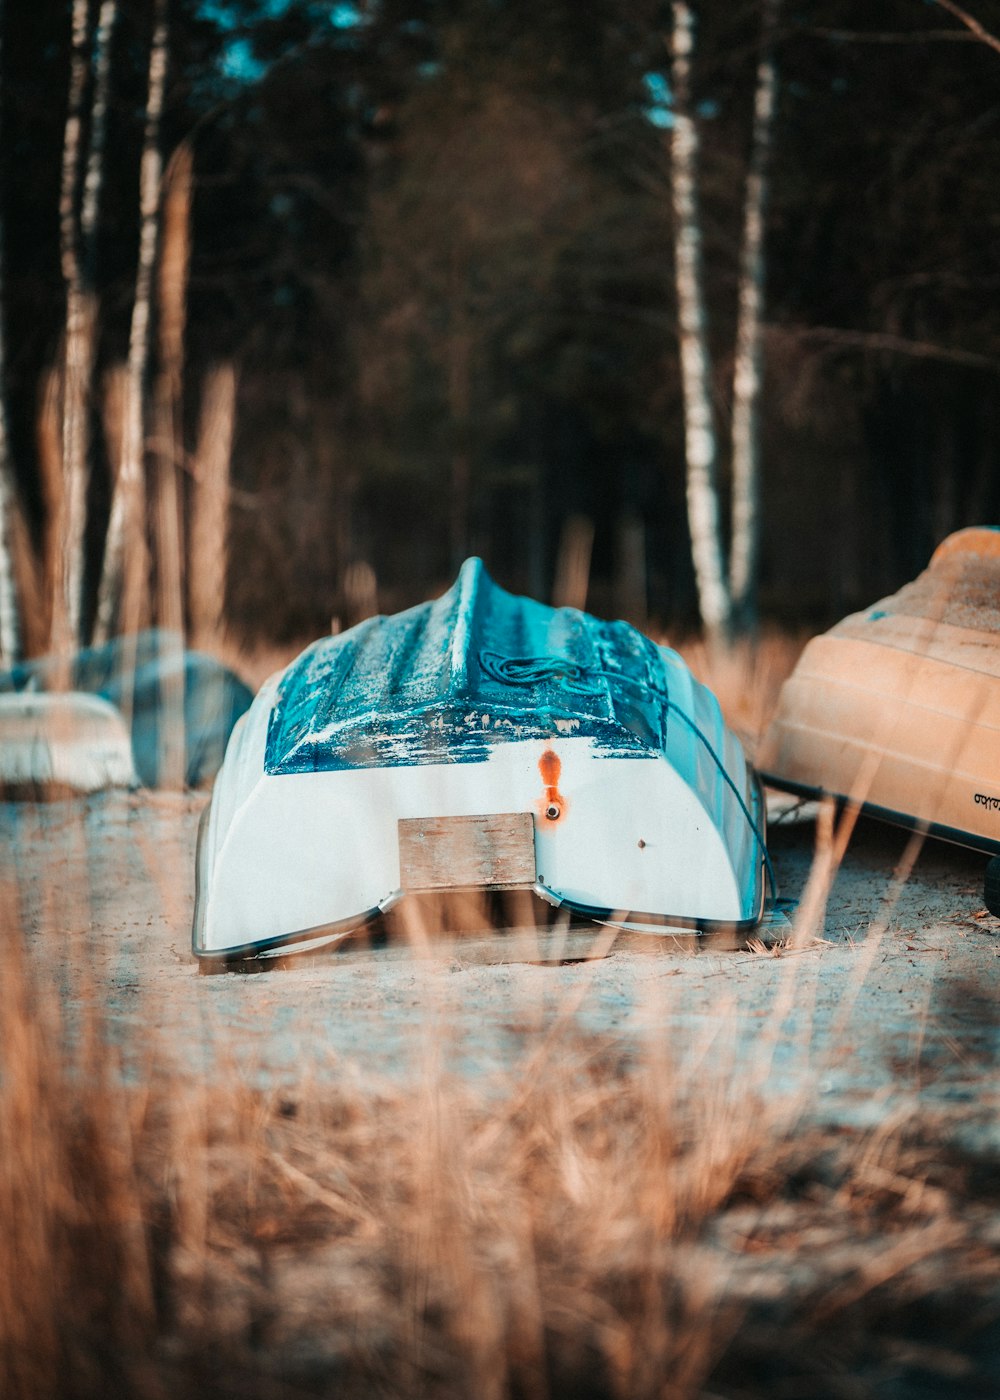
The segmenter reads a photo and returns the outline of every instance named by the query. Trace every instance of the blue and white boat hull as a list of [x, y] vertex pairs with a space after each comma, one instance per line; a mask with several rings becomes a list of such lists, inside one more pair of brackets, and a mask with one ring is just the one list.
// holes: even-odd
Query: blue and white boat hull
[[409, 893], [423, 889], [521, 887], [603, 921], [643, 929], [751, 927], [761, 915], [765, 897], [762, 810], [754, 777], [711, 692], [697, 683], [679, 657], [626, 626], [512, 597], [492, 584], [478, 560], [469, 560], [453, 589], [436, 602], [320, 642], [264, 687], [234, 732], [200, 833], [194, 952], [207, 960], [246, 957], [343, 936]]

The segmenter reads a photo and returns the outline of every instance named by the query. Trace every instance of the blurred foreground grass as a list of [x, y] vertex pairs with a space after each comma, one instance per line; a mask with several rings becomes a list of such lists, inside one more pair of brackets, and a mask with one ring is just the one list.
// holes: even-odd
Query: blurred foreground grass
[[61, 1023], [57, 985], [72, 976], [62, 954], [28, 955], [14, 919], [6, 918], [0, 1098], [0, 1392], [4, 1397], [321, 1396], [533, 1397], [964, 1396], [995, 1394], [1000, 1343], [1000, 1163], [961, 1150], [941, 1122], [894, 1118], [871, 1132], [807, 1125], [804, 1104], [768, 1099], [720, 1038], [712, 1057], [674, 1059], [663, 1039], [632, 1050], [561, 1021], [533, 1031], [508, 1073], [476, 1078], [448, 1073], [432, 1032], [414, 1036], [414, 1074], [403, 1084], [359, 1075], [334, 1084], [305, 1065], [278, 1086], [263, 1089], [221, 1059], [213, 1076], [193, 1076], [151, 1028], [145, 1072], [123, 1075], [94, 1000], [71, 1035]]

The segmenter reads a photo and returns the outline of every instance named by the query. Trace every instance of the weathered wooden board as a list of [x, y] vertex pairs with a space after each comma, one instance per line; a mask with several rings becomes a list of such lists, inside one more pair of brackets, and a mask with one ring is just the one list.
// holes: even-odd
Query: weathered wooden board
[[398, 821], [401, 887], [409, 892], [463, 888], [506, 889], [533, 886], [535, 879], [533, 820], [529, 812], [450, 817], [402, 818]]

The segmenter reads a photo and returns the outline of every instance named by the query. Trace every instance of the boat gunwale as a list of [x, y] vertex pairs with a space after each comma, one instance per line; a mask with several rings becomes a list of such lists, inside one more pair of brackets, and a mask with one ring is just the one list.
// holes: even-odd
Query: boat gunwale
[[837, 791], [784, 778], [762, 769], [759, 775], [765, 784], [774, 789], [812, 800], [833, 799], [841, 808], [854, 807], [862, 814], [905, 830], [914, 831], [922, 830], [929, 836], [984, 854], [1000, 854], [1000, 838], [995, 840], [924, 818], [908, 814], [867, 801], [859, 801]]
[[[750, 807], [757, 829], [751, 835], [757, 848], [754, 885], [754, 906], [757, 912], [746, 919], [711, 919], [591, 906], [562, 896], [538, 879], [528, 888], [548, 905], [571, 910], [585, 918], [611, 926], [645, 924], [695, 934], [750, 933], [762, 921], [769, 903], [766, 846], [766, 805], [763, 799], [761, 776], [747, 764], [751, 775]], [[326, 945], [338, 943], [362, 929], [389, 910], [409, 892], [398, 889], [388, 895], [379, 905], [343, 919], [219, 949], [208, 949], [202, 943], [208, 898], [204, 897], [204, 853], [212, 805], [211, 799], [200, 816], [197, 837], [195, 875], [195, 898], [192, 929], [192, 951], [202, 966], [214, 963], [272, 961], [285, 946], [294, 951], [295, 945], [322, 937]], [[482, 891], [483, 886], [455, 886], [443, 893], [458, 894], [467, 891]]]
[[[666, 937], [671, 929], [696, 936], [731, 932], [748, 934], [759, 925], [766, 911], [767, 897], [762, 860], [759, 865], [757, 913], [746, 919], [708, 919], [590, 906], [560, 897], [537, 881], [529, 889], [547, 904], [567, 909], [593, 922], [618, 929], [623, 933], [650, 931], [632, 929], [628, 925], [643, 924], [664, 928]], [[315, 939], [326, 939], [316, 950], [338, 943], [359, 932], [389, 910], [405, 893], [400, 891], [381, 905], [349, 919], [219, 949], [207, 949], [193, 941], [192, 948], [200, 963], [252, 962], [257, 960], [266, 963], [280, 956], [280, 950], [286, 947], [293, 952], [297, 944]], [[442, 893], [456, 895], [466, 892], [482, 892], [483, 886], [455, 886]], [[506, 929], [499, 927], [492, 930], [501, 940], [506, 935]]]

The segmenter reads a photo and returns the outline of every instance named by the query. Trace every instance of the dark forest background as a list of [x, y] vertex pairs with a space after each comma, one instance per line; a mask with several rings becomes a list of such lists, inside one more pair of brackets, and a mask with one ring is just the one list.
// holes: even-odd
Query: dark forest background
[[[163, 157], [185, 142], [193, 154], [192, 242], [185, 340], [184, 436], [192, 440], [207, 370], [230, 360], [238, 375], [227, 611], [244, 635], [284, 637], [321, 630], [351, 610], [344, 583], [360, 561], [373, 567], [384, 609], [416, 601], [443, 585], [465, 553], [479, 552], [501, 584], [549, 597], [566, 520], [582, 516], [595, 526], [588, 605], [600, 613], [635, 611], [635, 554], [643, 558], [648, 615], [675, 630], [695, 623], [696, 599], [687, 532], [669, 185], [669, 6], [643, 0], [385, 0], [369, 5], [172, 0]], [[1000, 55], [926, 0], [787, 0], [776, 44], [780, 81], [768, 209], [760, 604], [762, 615], [790, 625], [824, 623], [887, 592], [920, 569], [941, 536], [960, 525], [1000, 520]], [[41, 387], [66, 329], [58, 212], [70, 50], [70, 6], [62, 0], [8, 0], [3, 17], [0, 183], [5, 243], [6, 396], [13, 467], [33, 529], [42, 526], [38, 428]], [[744, 0], [701, 0], [695, 60], [706, 286], [720, 412], [731, 382], [739, 243], [760, 8]], [[153, 7], [141, 0], [124, 5], [114, 32], [104, 198], [94, 273], [101, 306], [97, 379], [126, 356], [139, 229], [138, 175]], [[89, 571], [96, 574], [108, 502], [108, 466], [95, 397]], [[977, 18], [1000, 31], [1000, 4], [980, 2]]]

